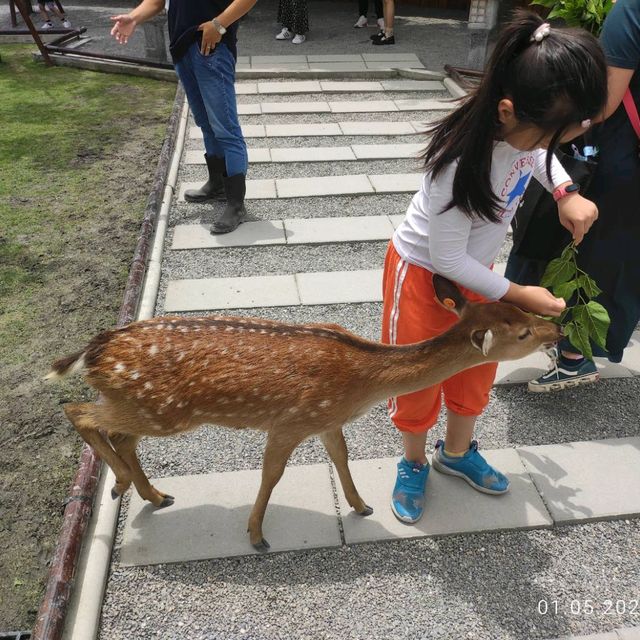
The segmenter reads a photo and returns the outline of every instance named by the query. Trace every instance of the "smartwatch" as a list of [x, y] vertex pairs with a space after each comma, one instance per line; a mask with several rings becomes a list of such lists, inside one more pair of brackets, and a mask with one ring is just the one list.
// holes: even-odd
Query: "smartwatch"
[[226, 33], [227, 29], [221, 24], [220, 24], [216, 18], [212, 18], [212, 22], [214, 26], [219, 33], [220, 35], [224, 35]]
[[572, 183], [564, 187], [559, 187], [553, 191], [553, 197], [556, 202], [574, 193], [578, 193], [580, 189], [580, 185], [576, 183]]

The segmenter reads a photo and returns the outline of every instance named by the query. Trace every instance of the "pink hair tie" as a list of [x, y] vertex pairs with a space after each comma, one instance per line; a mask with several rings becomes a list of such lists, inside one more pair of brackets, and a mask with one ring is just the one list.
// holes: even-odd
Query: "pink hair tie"
[[540, 43], [544, 38], [549, 36], [551, 29], [550, 23], [544, 23], [538, 27], [534, 32], [530, 38], [530, 41]]

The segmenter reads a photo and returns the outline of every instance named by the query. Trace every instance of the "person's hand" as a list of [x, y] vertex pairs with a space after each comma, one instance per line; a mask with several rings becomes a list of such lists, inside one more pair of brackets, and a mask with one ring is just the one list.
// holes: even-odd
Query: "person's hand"
[[566, 307], [565, 299], [557, 298], [545, 288], [536, 286], [523, 286], [511, 283], [507, 294], [501, 299], [538, 315], [559, 317]]
[[571, 233], [576, 246], [580, 243], [598, 217], [598, 208], [594, 203], [588, 200], [577, 193], [567, 196], [558, 201], [559, 222]]
[[206, 56], [210, 54], [221, 40], [222, 36], [210, 20], [207, 22], [203, 23], [198, 27], [198, 31], [202, 31], [201, 53]]
[[115, 22], [115, 23], [110, 33], [121, 44], [127, 44], [129, 38], [133, 33], [137, 26], [136, 21], [128, 14], [121, 14], [116, 16], [112, 16], [110, 19]]

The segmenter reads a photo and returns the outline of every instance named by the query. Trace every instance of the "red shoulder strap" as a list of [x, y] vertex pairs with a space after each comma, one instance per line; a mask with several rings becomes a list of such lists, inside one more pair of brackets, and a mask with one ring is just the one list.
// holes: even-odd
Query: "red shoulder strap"
[[640, 118], [634, 101], [631, 92], [628, 88], [623, 99], [623, 103], [633, 128], [635, 132], [640, 140]]

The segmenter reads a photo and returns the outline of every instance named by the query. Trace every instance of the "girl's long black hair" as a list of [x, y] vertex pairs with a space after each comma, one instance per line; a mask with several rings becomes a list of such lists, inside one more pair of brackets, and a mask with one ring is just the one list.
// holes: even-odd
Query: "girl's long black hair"
[[538, 15], [520, 9], [501, 32], [481, 83], [475, 93], [431, 130], [432, 138], [424, 154], [425, 169], [435, 177], [450, 163], [458, 160], [453, 186], [453, 196], [449, 207], [457, 206], [471, 218], [477, 217], [492, 222], [499, 222], [498, 208], [499, 200], [492, 190], [490, 176], [493, 147], [499, 136], [498, 103], [505, 97], [513, 102], [516, 116], [520, 123], [538, 126], [547, 134], [553, 133], [547, 156], [547, 173], [549, 177], [553, 150], [569, 127], [596, 116], [604, 108], [607, 98], [607, 73], [604, 55], [597, 40], [590, 34], [583, 30], [551, 28], [550, 34], [539, 42], [531, 41], [533, 34], [544, 22]]

